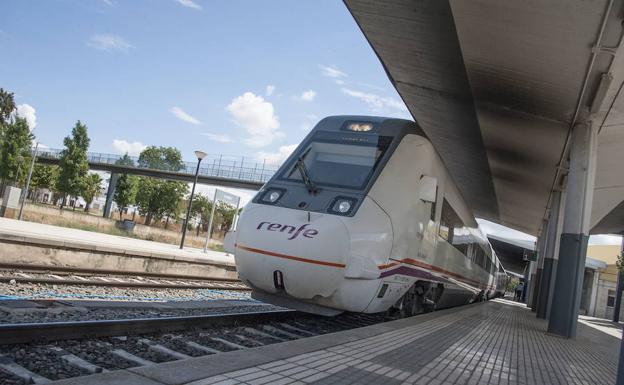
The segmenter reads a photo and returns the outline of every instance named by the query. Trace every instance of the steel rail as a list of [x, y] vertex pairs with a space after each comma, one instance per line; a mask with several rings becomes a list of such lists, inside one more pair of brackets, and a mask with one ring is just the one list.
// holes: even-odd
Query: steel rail
[[263, 312], [251, 312], [174, 317], [80, 321], [7, 324], [0, 324], [0, 345], [78, 339], [92, 338], [178, 331], [196, 328], [202, 328], [218, 326], [236, 326], [240, 324], [283, 320], [295, 317], [311, 317], [311, 315], [291, 310], [276, 310]]
[[5, 277], [0, 277], [0, 282], [9, 282], [13, 281], [23, 283], [32, 283], [75, 286], [97, 286], [116, 287], [139, 288], [193, 289], [229, 290], [234, 291], [250, 291], [250, 288], [241, 284], [241, 286], [229, 286], [221, 284], [189, 284], [187, 285], [171, 283], [172, 284], [164, 283], [132, 282], [106, 281], [92, 280], [58, 279], [34, 277], [30, 278], [14, 276], [7, 276]]

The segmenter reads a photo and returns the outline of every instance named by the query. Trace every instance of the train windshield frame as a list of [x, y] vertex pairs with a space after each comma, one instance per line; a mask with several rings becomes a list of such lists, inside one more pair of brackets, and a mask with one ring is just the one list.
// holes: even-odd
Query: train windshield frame
[[361, 190], [365, 189], [392, 144], [394, 137], [375, 133], [359, 133], [319, 131], [310, 138], [291, 159], [289, 163], [282, 172], [279, 178], [286, 181], [304, 183], [301, 168], [297, 164], [300, 157], [310, 180], [315, 186], [321, 186], [355, 190]]

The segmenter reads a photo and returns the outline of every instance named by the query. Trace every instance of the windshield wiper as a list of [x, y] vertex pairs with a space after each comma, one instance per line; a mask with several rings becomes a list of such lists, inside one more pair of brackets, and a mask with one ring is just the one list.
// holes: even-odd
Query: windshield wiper
[[300, 174], [303, 181], [307, 188], [309, 193], [314, 194], [318, 193], [318, 189], [309, 176], [308, 170], [305, 164], [304, 159], [307, 154], [308, 154], [309, 150], [302, 155], [297, 159], [296, 166]]

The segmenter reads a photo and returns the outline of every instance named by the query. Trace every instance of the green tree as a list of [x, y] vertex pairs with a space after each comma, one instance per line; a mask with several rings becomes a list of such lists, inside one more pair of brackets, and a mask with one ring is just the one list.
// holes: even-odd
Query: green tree
[[149, 146], [141, 152], [138, 161], [138, 166], [142, 168], [156, 169], [160, 170], [177, 171], [181, 170], [184, 166], [181, 153], [177, 148], [169, 147], [163, 147]]
[[193, 197], [193, 202], [191, 208], [190, 218], [195, 218], [199, 217], [200, 222], [196, 230], [198, 236], [199, 234], [200, 228], [204, 228], [206, 230], [212, 208], [212, 201], [207, 197], [199, 193]]
[[188, 186], [181, 182], [165, 181], [152, 178], [140, 178], [139, 186], [136, 195], [136, 203], [139, 209], [140, 214], [146, 216], [145, 224], [150, 225], [153, 219], [159, 220], [165, 217], [177, 217], [180, 211], [179, 202], [188, 191]]
[[617, 256], [616, 265], [616, 266], [618, 270], [620, 273], [624, 273], [624, 254], [620, 254]]
[[[118, 178], [113, 199], [118, 206], [120, 221], [122, 218], [123, 212], [127, 207], [135, 202], [136, 195], [138, 184], [138, 177], [126, 174], [121, 174]], [[116, 165], [134, 166], [134, 162], [132, 158], [131, 159], [127, 153], [115, 162]]]
[[143, 177], [139, 179], [139, 184], [136, 195], [135, 200], [141, 215], [145, 216], [145, 225], [150, 225], [153, 219], [159, 220], [164, 214], [158, 196], [159, 184], [163, 182], [153, 178], [143, 178]]
[[25, 119], [17, 117], [4, 124], [2, 139], [0, 143], [0, 178], [7, 181], [13, 181], [16, 183], [25, 178], [31, 155], [30, 150], [31, 144], [33, 137]]
[[72, 135], [64, 138], [64, 142], [65, 149], [61, 152], [59, 164], [60, 171], [56, 187], [59, 192], [63, 194], [63, 199], [61, 205], [61, 210], [65, 203], [67, 195], [76, 197], [82, 193], [84, 181], [88, 171], [87, 152], [90, 142], [87, 131], [87, 126], [78, 121], [72, 130]]
[[233, 222], [236, 211], [235, 207], [227, 203], [218, 200], [215, 212], [215, 219], [212, 221], [215, 221], [217, 225], [215, 226], [221, 229], [229, 229]]
[[135, 166], [134, 160], [127, 154], [129, 153], [126, 153], [114, 163], [116, 164], [114, 165], [131, 166]]
[[82, 184], [82, 190], [81, 195], [84, 199], [86, 203], [84, 212], [89, 212], [90, 206], [92, 202], [99, 192], [101, 187], [102, 179], [99, 174], [93, 173], [86, 176]]
[[118, 207], [120, 219], [121, 221], [123, 212], [127, 207], [135, 202], [137, 190], [138, 182], [138, 178], [134, 176], [126, 174], [121, 174], [117, 181], [115, 192], [113, 198]]
[[[56, 178], [58, 175], [58, 171], [59, 171], [57, 166], [47, 165], [36, 163], [33, 169], [30, 186], [32, 191], [36, 191], [40, 189], [47, 188], [53, 190], [56, 182]], [[38, 197], [36, 195], [32, 200], [36, 201]]]
[[166, 181], [161, 184], [158, 194], [159, 194], [159, 198], [163, 207], [163, 213], [168, 218], [177, 218], [185, 207], [183, 200], [184, 196], [188, 193], [188, 186], [186, 183], [178, 182]]
[[1, 88], [0, 89], [0, 125], [5, 122], [7, 122], [10, 118], [11, 114], [15, 111], [16, 107], [14, 100], [14, 94], [9, 92]]
[[[168, 218], [173, 217], [177, 217], [179, 213], [179, 202], [188, 191], [188, 187], [186, 183], [180, 182], [157, 180], [153, 178], [140, 178], [136, 195], [136, 203], [141, 214], [145, 216], [145, 224], [150, 225], [153, 219], [159, 220], [166, 216]], [[141, 152], [138, 161], [138, 167], [164, 170], [177, 171], [183, 168], [182, 156], [178, 149], [170, 147], [160, 147], [150, 146]]]

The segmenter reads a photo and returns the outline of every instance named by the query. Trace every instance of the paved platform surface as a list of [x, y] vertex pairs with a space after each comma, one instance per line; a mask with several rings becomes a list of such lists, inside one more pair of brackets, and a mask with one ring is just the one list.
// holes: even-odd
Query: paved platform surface
[[0, 218], [0, 241], [4, 239], [21, 240], [39, 244], [62, 245], [68, 247], [75, 247], [118, 252], [123, 254], [173, 258], [180, 260], [203, 260], [230, 266], [234, 266], [234, 256], [225, 253], [209, 250], [205, 254], [202, 249], [186, 248], [181, 250], [175, 245], [117, 236], [94, 232], [36, 223], [5, 218]]
[[342, 332], [303, 339], [258, 348], [178, 361], [147, 367], [143, 367], [58, 382], [58, 384], [133, 384], [140, 385], [175, 384], [255, 384], [426, 384], [439, 385], [462, 384], [521, 384], [525, 385], [540, 384], [614, 384], [620, 339], [583, 323], [579, 324], [579, 337], [572, 340], [546, 335], [546, 321], [538, 320], [525, 306], [502, 300], [497, 300]]

